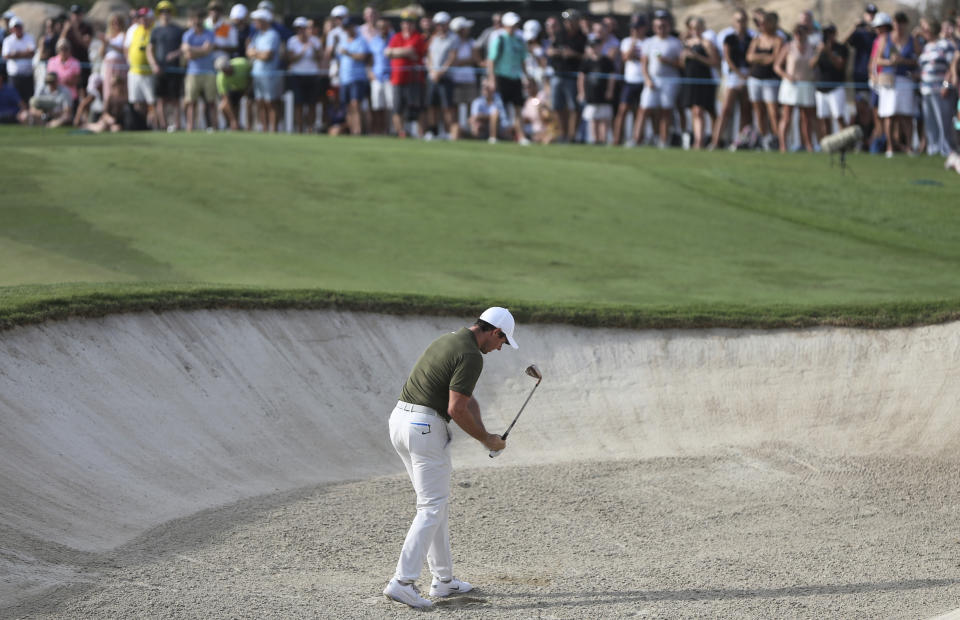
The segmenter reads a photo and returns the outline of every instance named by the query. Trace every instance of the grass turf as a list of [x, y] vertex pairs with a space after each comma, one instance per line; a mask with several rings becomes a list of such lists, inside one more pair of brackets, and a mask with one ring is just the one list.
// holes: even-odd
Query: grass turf
[[511, 303], [526, 317], [588, 324], [644, 326], [765, 326], [821, 323], [884, 326], [950, 320], [960, 311], [960, 183], [933, 158], [850, 157], [855, 177], [830, 167], [828, 156], [606, 149], [598, 147], [523, 148], [511, 145], [235, 134], [125, 134], [100, 136], [13, 128], [0, 129], [5, 161], [0, 178], [8, 189], [0, 206], [0, 321], [5, 326], [56, 317], [133, 309], [235, 305], [245, 307], [357, 307], [399, 312], [445, 311], [470, 313], [489, 302]]

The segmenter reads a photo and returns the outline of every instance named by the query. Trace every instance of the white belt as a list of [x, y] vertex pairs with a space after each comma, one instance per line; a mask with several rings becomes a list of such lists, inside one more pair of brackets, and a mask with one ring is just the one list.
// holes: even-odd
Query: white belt
[[434, 409], [428, 407], [415, 404], [407, 403], [403, 401], [398, 401], [396, 408], [404, 411], [431, 415], [439, 417], [437, 413]]

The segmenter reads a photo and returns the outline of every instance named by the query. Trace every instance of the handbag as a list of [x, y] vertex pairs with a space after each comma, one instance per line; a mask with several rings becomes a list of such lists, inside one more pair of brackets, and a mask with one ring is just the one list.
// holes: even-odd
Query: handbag
[[879, 72], [877, 79], [877, 85], [882, 88], [893, 88], [895, 84], [895, 72]]

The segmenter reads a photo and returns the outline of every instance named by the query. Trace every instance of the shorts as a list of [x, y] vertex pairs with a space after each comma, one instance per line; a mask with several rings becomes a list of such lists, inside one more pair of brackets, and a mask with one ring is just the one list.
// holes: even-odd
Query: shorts
[[184, 83], [184, 102], [189, 103], [194, 103], [199, 99], [203, 99], [207, 103], [217, 102], [216, 75], [209, 73], [187, 74]]
[[11, 81], [14, 88], [18, 93], [22, 101], [26, 102], [34, 95], [35, 85], [33, 74], [32, 73], [25, 75], [17, 75], [9, 76], [9, 80]]
[[455, 82], [453, 86], [453, 101], [454, 105], [459, 105], [463, 104], [470, 105], [474, 99], [478, 96], [478, 92], [477, 85], [475, 81], [459, 83]]
[[167, 69], [156, 77], [155, 82], [155, 96], [159, 99], [167, 100], [172, 99], [178, 99], [183, 96], [184, 86], [184, 75], [179, 72], [179, 67], [172, 68], [178, 72], [167, 72], [171, 69]]
[[409, 121], [416, 120], [422, 107], [423, 99], [423, 91], [422, 84], [416, 83], [410, 83], [401, 85], [393, 85], [393, 113]]
[[231, 107], [234, 111], [239, 111], [239, 107], [242, 99], [246, 92], [242, 90], [237, 90], [235, 91], [229, 91], [223, 96], [227, 97]]
[[660, 80], [652, 84], [647, 84], [641, 95], [640, 102], [641, 109], [667, 109], [671, 110], [675, 107], [681, 84], [679, 80], [670, 79], [672, 80]]
[[267, 74], [252, 75], [254, 99], [258, 101], [276, 101], [280, 99], [283, 83], [283, 75], [280, 72]]
[[156, 102], [155, 87], [155, 77], [152, 75], [142, 75], [131, 72], [128, 72], [127, 80], [128, 100], [131, 104], [142, 103], [152, 105]]
[[917, 109], [915, 95], [915, 83], [911, 79], [904, 76], [896, 76], [894, 87], [879, 87], [878, 114], [880, 118], [888, 118], [894, 116], [915, 116]]
[[370, 83], [370, 107], [372, 111], [393, 110], [394, 90], [393, 85], [387, 80], [375, 80]]
[[724, 78], [724, 87], [729, 90], [741, 89], [747, 85], [747, 80], [741, 73], [734, 71], [730, 71]]
[[433, 107], [450, 108], [453, 104], [453, 82], [447, 78], [442, 78], [437, 81], [428, 80], [426, 101], [428, 106]]
[[642, 93], [645, 85], [642, 83], [625, 83], [621, 92], [620, 103], [628, 106], [635, 109], [639, 104]]
[[575, 111], [577, 108], [577, 78], [558, 76], [551, 77], [551, 104], [554, 111], [561, 111], [568, 110]]
[[521, 79], [513, 79], [495, 75], [496, 91], [500, 96], [505, 107], [512, 104], [518, 108], [522, 107], [525, 101]]
[[586, 104], [583, 110], [582, 119], [586, 121], [606, 121], [611, 119], [613, 115], [612, 110], [612, 104]]
[[369, 98], [370, 86], [369, 82], [365, 80], [356, 80], [347, 84], [341, 84], [340, 89], [340, 102], [346, 104], [354, 101], [361, 102]]
[[817, 118], [824, 119], [840, 119], [847, 120], [846, 107], [846, 92], [844, 87], [838, 87], [834, 89], [826, 92], [817, 91], [816, 96]]
[[776, 103], [778, 100], [778, 95], [780, 79], [761, 79], [750, 76], [747, 81], [748, 95], [750, 102], [759, 102]]
[[811, 108], [816, 106], [815, 86], [813, 82], [807, 81], [803, 81], [793, 82], [789, 80], [783, 80], [780, 85], [778, 95], [778, 102], [782, 105]]
[[287, 76], [287, 89], [292, 91], [295, 105], [316, 105], [319, 97], [319, 76], [312, 74], [291, 74]]

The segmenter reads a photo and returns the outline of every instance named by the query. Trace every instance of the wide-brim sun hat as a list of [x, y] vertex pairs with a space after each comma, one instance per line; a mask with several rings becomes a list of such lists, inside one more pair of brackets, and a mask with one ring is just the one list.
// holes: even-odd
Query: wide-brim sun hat
[[519, 349], [518, 345], [514, 336], [515, 325], [515, 321], [511, 313], [506, 308], [494, 306], [489, 308], [482, 313], [479, 318], [487, 323], [499, 329], [506, 335], [508, 344], [514, 349]]

